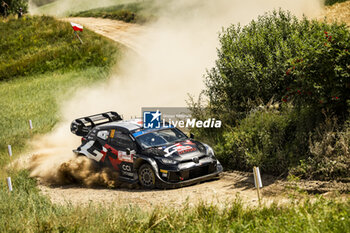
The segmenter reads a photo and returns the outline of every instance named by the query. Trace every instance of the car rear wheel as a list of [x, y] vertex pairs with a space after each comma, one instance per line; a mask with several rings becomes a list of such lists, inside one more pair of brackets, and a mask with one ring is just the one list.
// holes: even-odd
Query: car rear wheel
[[148, 164], [143, 164], [140, 168], [138, 172], [139, 180], [140, 184], [145, 188], [150, 189], [154, 188], [156, 185], [156, 178], [155, 173], [152, 167]]

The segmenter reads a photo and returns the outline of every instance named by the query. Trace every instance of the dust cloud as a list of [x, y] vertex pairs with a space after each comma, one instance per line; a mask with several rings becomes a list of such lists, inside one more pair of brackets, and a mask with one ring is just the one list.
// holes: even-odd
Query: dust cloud
[[32, 153], [26, 156], [22, 156], [14, 165], [18, 167], [29, 169], [31, 176], [39, 178], [40, 183], [51, 185], [80, 184], [89, 187], [103, 186], [112, 188], [119, 187], [118, 177], [119, 173], [118, 172], [106, 167], [101, 167], [96, 163], [86, 157], [80, 156], [76, 156], [72, 151], [72, 149], [79, 145], [79, 137], [73, 138], [67, 137], [67, 131], [64, 126], [59, 125], [52, 133], [34, 138], [31, 142]]
[[68, 173], [72, 178], [82, 176], [95, 177], [88, 172], [80, 171], [84, 165], [89, 171], [90, 165], [83, 160], [83, 166], [74, 160], [74, 156], [71, 151], [79, 146], [79, 138], [69, 132], [69, 123], [76, 118], [106, 111], [114, 110], [128, 118], [141, 115], [141, 107], [175, 107], [186, 106], [187, 93], [198, 96], [203, 87], [203, 76], [207, 69], [214, 66], [216, 57], [216, 49], [218, 45], [218, 34], [223, 27], [238, 23], [244, 25], [268, 11], [280, 8], [288, 10], [300, 18], [304, 14], [311, 17], [318, 15], [322, 9], [321, 0], [264, 0], [248, 0], [244, 1], [232, 0], [176, 0], [160, 12], [159, 20], [145, 27], [145, 32], [137, 38], [140, 50], [135, 53], [130, 53], [118, 65], [118, 75], [112, 75], [108, 81], [86, 88], [80, 88], [70, 100], [61, 103], [62, 122], [51, 134], [42, 136], [35, 141], [36, 148], [34, 154], [41, 154], [30, 165], [32, 176], [39, 177], [48, 181], [59, 178], [61, 170], [70, 169]]
[[62, 109], [65, 118], [70, 121], [75, 117], [101, 112], [113, 109], [125, 116], [140, 116], [141, 107], [152, 106], [170, 107], [186, 105], [187, 94], [198, 95], [203, 88], [203, 76], [207, 69], [214, 66], [218, 44], [218, 34], [222, 28], [234, 23], [246, 24], [258, 16], [278, 8], [288, 9], [294, 14], [300, 17], [304, 14], [311, 16], [319, 14], [321, 10], [320, 0], [311, 0], [307, 1], [301, 0], [290, 1], [286, 0], [248, 0], [243, 2], [236, 0], [218, 0], [214, 1], [208, 0], [176, 0], [161, 12], [158, 21], [148, 26], [143, 34], [138, 36], [139, 51], [137, 56], [129, 56], [121, 63], [118, 75], [112, 76], [109, 81], [90, 88], [81, 89], [68, 103], [64, 103]]

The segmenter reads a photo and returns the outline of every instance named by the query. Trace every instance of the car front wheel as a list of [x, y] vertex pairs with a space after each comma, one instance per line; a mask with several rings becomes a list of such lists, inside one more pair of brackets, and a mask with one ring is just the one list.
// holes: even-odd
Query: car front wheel
[[140, 184], [145, 188], [150, 189], [154, 188], [156, 185], [156, 178], [155, 173], [152, 167], [148, 164], [143, 164], [140, 168], [138, 172], [139, 180]]

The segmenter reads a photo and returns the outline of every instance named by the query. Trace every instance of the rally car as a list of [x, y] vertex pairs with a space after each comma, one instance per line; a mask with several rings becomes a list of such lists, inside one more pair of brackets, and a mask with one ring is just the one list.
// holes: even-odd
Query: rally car
[[157, 128], [144, 128], [142, 121], [137, 119], [129, 120], [122, 120], [121, 116], [115, 112], [107, 112], [77, 119], [71, 123], [71, 132], [82, 137], [81, 141], [82, 143], [74, 152], [78, 155], [85, 156], [95, 161], [103, 166], [110, 166], [120, 173], [119, 178], [123, 181], [134, 183], [138, 182], [145, 188], [149, 189], [157, 187], [160, 188], [173, 188], [180, 187], [216, 177], [221, 173], [223, 169], [221, 164], [215, 157], [213, 149], [209, 146], [193, 139], [193, 137], [188, 137], [181, 131], [177, 128], [170, 125], [162, 125]]

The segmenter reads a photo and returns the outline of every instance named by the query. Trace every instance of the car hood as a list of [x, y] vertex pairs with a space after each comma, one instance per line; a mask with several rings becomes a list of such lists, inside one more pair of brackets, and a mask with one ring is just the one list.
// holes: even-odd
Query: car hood
[[195, 157], [201, 157], [205, 155], [206, 155], [206, 150], [205, 146], [201, 143], [200, 142], [188, 139], [184, 141], [161, 147], [151, 149], [153, 150], [148, 152], [159, 157], [162, 157], [178, 161], [192, 160]]

